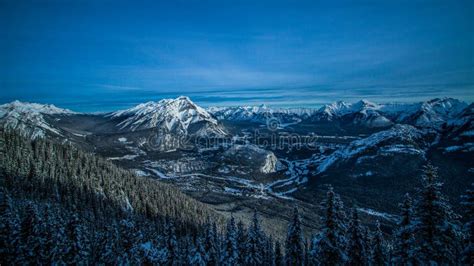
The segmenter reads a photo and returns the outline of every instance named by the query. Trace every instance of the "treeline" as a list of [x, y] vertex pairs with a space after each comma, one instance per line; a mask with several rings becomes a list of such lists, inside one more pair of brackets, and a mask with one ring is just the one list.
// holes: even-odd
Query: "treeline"
[[361, 224], [356, 207], [350, 211], [344, 207], [339, 195], [329, 188], [324, 203], [323, 223], [318, 234], [308, 240], [303, 236], [300, 218], [296, 207], [283, 244], [263, 232], [256, 212], [248, 227], [231, 217], [225, 224], [222, 218], [214, 213], [204, 205], [189, 198], [174, 188], [151, 179], [139, 177], [91, 154], [84, 153], [69, 145], [60, 145], [43, 140], [30, 141], [13, 132], [1, 132], [0, 137], [1, 158], [0, 171], [0, 265], [46, 264], [63, 265], [67, 264], [138, 265], [308, 265], [474, 265], [474, 190], [468, 190], [463, 199], [465, 212], [462, 218], [455, 214], [441, 192], [441, 185], [437, 180], [437, 170], [431, 166], [426, 167], [419, 190], [413, 199], [408, 194], [401, 205], [400, 218], [392, 236], [382, 232], [378, 221], [373, 231]]

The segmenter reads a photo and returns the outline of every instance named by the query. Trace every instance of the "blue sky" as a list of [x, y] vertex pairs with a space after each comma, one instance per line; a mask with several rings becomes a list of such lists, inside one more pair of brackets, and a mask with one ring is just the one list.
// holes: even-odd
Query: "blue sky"
[[99, 1], [71, 0], [44, 1], [0, 0], [0, 103], [17, 99], [28, 101], [51, 103], [81, 111], [104, 111], [127, 107], [145, 101], [187, 95], [201, 105], [266, 104], [276, 106], [315, 106], [337, 100], [355, 101], [362, 98], [382, 102], [390, 101], [409, 102], [438, 97], [451, 96], [467, 101], [474, 101], [474, 1], [330, 1], [195, 1]]

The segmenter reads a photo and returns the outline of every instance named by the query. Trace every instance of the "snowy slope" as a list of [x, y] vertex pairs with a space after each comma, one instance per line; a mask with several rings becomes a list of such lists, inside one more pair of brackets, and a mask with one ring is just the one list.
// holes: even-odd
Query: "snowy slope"
[[26, 102], [15, 101], [7, 104], [0, 105], [0, 127], [15, 129], [32, 138], [44, 137], [47, 133], [59, 136], [62, 136], [61, 130], [55, 127], [46, 121], [45, 116], [56, 115], [67, 115], [75, 113], [67, 109], [62, 109], [53, 105], [45, 104], [28, 103]]
[[128, 131], [135, 131], [145, 129], [155, 128], [164, 130], [165, 132], [174, 133], [181, 135], [191, 134], [208, 136], [213, 135], [222, 136], [226, 134], [222, 127], [214, 117], [205, 110], [195, 104], [187, 97], [182, 96], [175, 99], [166, 99], [155, 102], [149, 102], [141, 104], [129, 109], [115, 112], [106, 116], [112, 119], [117, 119], [121, 120], [117, 125], [121, 130]]
[[438, 128], [450, 119], [454, 118], [460, 114], [467, 106], [467, 104], [456, 99], [448, 98], [437, 98], [428, 101], [412, 105], [408, 105], [406, 109], [402, 111], [399, 111], [399, 114], [396, 119], [396, 122], [401, 123], [405, 123], [413, 125], [420, 127], [433, 127]]
[[277, 118], [281, 126], [298, 123], [315, 113], [318, 110], [309, 108], [270, 108], [265, 105], [258, 106], [249, 106], [227, 107], [209, 107], [207, 110], [220, 120], [235, 121], [246, 121], [265, 124], [271, 119]]
[[390, 154], [404, 153], [424, 155], [429, 143], [425, 141], [425, 137], [433, 132], [426, 130], [421, 130], [409, 125], [396, 125], [389, 129], [375, 133], [366, 138], [353, 141], [347, 146], [339, 149], [329, 156], [325, 158], [323, 162], [318, 167], [317, 172], [321, 173], [325, 171], [334, 164], [341, 161], [346, 161], [351, 159], [362, 158], [362, 156], [391, 155]]

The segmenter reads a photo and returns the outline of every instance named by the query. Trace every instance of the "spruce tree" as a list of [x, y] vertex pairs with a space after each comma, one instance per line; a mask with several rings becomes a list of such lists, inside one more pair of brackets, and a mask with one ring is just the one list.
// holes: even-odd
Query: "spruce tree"
[[203, 266], [208, 265], [205, 260], [203, 252], [204, 253], [205, 252], [201, 237], [196, 239], [196, 244], [194, 245], [192, 249], [191, 254], [189, 261], [189, 265], [198, 266]]
[[99, 244], [99, 248], [100, 248], [98, 256], [98, 262], [102, 264], [110, 265], [111, 264], [115, 264], [119, 255], [117, 253], [118, 249], [117, 245], [119, 244], [119, 232], [118, 227], [116, 223], [112, 223], [111, 225], [106, 225], [101, 231], [100, 235], [98, 236]]
[[68, 264], [87, 264], [87, 260], [90, 256], [90, 249], [88, 241], [89, 237], [85, 226], [81, 222], [77, 213], [76, 212], [72, 214], [66, 227], [65, 233], [67, 237], [68, 241], [68, 247], [65, 256], [65, 262]]
[[271, 236], [264, 236], [263, 260], [263, 264], [266, 265], [272, 266], [274, 265], [275, 257], [273, 242], [273, 240]]
[[387, 248], [380, 225], [380, 223], [377, 219], [376, 223], [376, 227], [372, 241], [371, 258], [371, 265], [382, 266], [387, 264], [388, 256], [387, 252]]
[[415, 204], [416, 210], [417, 222], [415, 228], [415, 234], [419, 248], [417, 252], [417, 257], [423, 262], [428, 264], [432, 263], [445, 264], [457, 264], [460, 253], [460, 231], [458, 221], [458, 217], [452, 210], [448, 202], [441, 193], [442, 184], [438, 180], [437, 169], [429, 164], [424, 169], [424, 173], [422, 177], [422, 186], [419, 192], [419, 196]]
[[214, 226], [208, 220], [208, 222], [205, 226], [205, 230], [204, 234], [205, 234], [203, 242], [204, 250], [204, 258], [207, 264], [212, 266], [213, 265], [217, 265], [219, 261], [218, 259], [219, 257], [219, 248], [217, 239], [216, 230], [214, 230]]
[[278, 266], [282, 266], [284, 263], [284, 259], [282, 254], [281, 245], [279, 241], [276, 241], [275, 244], [275, 265]]
[[248, 265], [261, 265], [263, 261], [263, 255], [262, 248], [264, 244], [262, 235], [263, 235], [260, 227], [260, 223], [256, 210], [254, 213], [251, 226], [249, 227], [248, 232], [246, 245], [246, 249], [245, 264]]
[[365, 247], [365, 244], [363, 240], [363, 230], [360, 224], [360, 220], [359, 219], [357, 210], [354, 208], [352, 212], [351, 220], [349, 225], [348, 232], [347, 252], [348, 260], [349, 265], [363, 265], [367, 264], [368, 259]]
[[239, 221], [237, 225], [237, 241], [239, 258], [238, 259], [238, 264], [240, 265], [244, 265], [246, 253], [247, 233], [246, 229], [242, 221]]
[[177, 258], [179, 257], [178, 248], [178, 242], [177, 240], [175, 227], [173, 221], [169, 220], [168, 218], [165, 224], [164, 237], [164, 245], [166, 252], [167, 255], [166, 260], [168, 265], [174, 265], [178, 264]]
[[0, 264], [5, 265], [13, 264], [17, 261], [18, 251], [18, 246], [20, 243], [20, 223], [19, 218], [12, 204], [12, 200], [10, 196], [6, 190], [2, 190], [0, 193], [1, 198], [0, 201]]
[[415, 240], [413, 232], [414, 230], [415, 222], [413, 219], [413, 211], [412, 200], [408, 193], [407, 193], [402, 204], [400, 205], [401, 209], [400, 218], [397, 225], [394, 237], [394, 248], [393, 253], [392, 262], [397, 265], [413, 265], [416, 263], [415, 250]]
[[227, 225], [224, 245], [222, 253], [222, 257], [221, 261], [222, 265], [235, 265], [238, 263], [239, 255], [237, 241], [237, 234], [234, 217], [232, 216]]
[[466, 222], [463, 227], [465, 233], [466, 239], [465, 247], [462, 253], [462, 262], [468, 265], [474, 265], [474, 183], [471, 184], [471, 189], [466, 190], [466, 193], [462, 197], [462, 203], [461, 203], [464, 207], [465, 212], [464, 215], [464, 219]]
[[325, 210], [324, 225], [319, 235], [313, 239], [311, 251], [311, 258], [314, 264], [331, 265], [343, 265], [347, 258], [345, 247], [346, 249], [346, 240], [345, 236], [347, 228], [345, 221], [345, 215], [342, 204], [339, 197], [333, 191], [332, 187], [330, 186], [323, 204]]
[[21, 254], [20, 259], [22, 263], [33, 264], [41, 264], [42, 254], [42, 247], [46, 240], [43, 237], [43, 232], [42, 221], [39, 215], [38, 210], [36, 205], [30, 202], [26, 208], [26, 214], [21, 224], [20, 238], [21, 240]]
[[288, 229], [287, 236], [285, 244], [285, 259], [286, 265], [302, 265], [304, 261], [304, 242], [302, 233], [301, 222], [297, 208], [295, 206], [293, 213], [292, 219], [289, 224]]

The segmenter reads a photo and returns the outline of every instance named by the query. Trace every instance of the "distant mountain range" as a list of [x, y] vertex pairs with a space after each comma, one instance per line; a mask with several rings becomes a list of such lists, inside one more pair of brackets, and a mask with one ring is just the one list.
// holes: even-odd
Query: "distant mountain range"
[[398, 123], [408, 124], [416, 126], [427, 127], [438, 127], [450, 119], [454, 118], [469, 105], [456, 99], [448, 98], [438, 98], [424, 102], [409, 104], [397, 104], [393, 103], [385, 104], [378, 104], [365, 100], [354, 103], [347, 103], [341, 101], [325, 105], [319, 109], [273, 109], [269, 108], [264, 105], [256, 107], [251, 106], [237, 107], [212, 107], [207, 110], [220, 119], [227, 120], [264, 122], [269, 115], [280, 118], [285, 122], [297, 121], [300, 119], [316, 122], [343, 121], [347, 121], [356, 125], [361, 125], [374, 128], [381, 127], [386, 127]]

